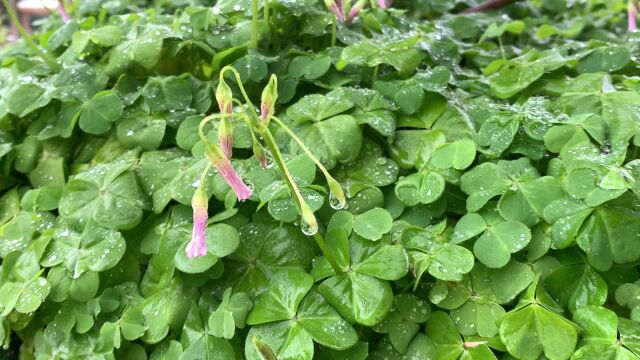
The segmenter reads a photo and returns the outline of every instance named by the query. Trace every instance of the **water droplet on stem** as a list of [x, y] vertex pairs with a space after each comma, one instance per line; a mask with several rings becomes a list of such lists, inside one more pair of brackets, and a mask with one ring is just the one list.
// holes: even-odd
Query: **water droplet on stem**
[[331, 207], [335, 210], [340, 210], [345, 208], [346, 204], [346, 199], [344, 196], [340, 197], [336, 196], [333, 192], [330, 192], [329, 197], [329, 203]]
[[301, 230], [304, 234], [308, 236], [312, 236], [316, 234], [318, 230], [318, 226], [317, 223], [312, 225], [308, 223], [303, 219], [301, 219]]

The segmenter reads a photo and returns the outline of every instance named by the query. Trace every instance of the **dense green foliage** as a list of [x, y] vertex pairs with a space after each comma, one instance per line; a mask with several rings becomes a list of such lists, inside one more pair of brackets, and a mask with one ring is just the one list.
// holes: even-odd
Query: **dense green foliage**
[[[50, 58], [46, 62], [25, 43], [16, 44], [0, 55], [0, 258], [0, 339], [19, 348], [23, 359], [395, 359], [640, 359], [640, 316], [640, 76], [640, 35], [626, 33], [625, 2], [612, 0], [528, 1], [497, 14], [450, 15], [477, 2], [440, 0], [398, 1], [389, 9], [367, 6], [351, 25], [337, 23], [321, 2], [313, 0], [270, 0], [252, 24], [251, 1], [219, 0], [216, 5], [183, 1], [151, 4], [123, 1], [82, 1], [66, 25], [55, 15], [42, 21], [43, 32], [33, 38]], [[233, 65], [255, 105], [271, 74], [278, 76], [277, 116], [295, 132], [339, 182], [348, 198], [345, 210], [332, 209], [328, 183], [302, 148], [274, 123], [269, 126], [304, 199], [318, 219], [334, 265], [301, 230], [300, 212], [277, 165], [265, 171], [253, 156], [251, 132], [244, 122], [234, 119], [233, 165], [254, 190], [250, 200], [241, 203], [214, 169], [201, 185], [200, 175], [207, 165], [197, 128], [204, 116], [218, 112], [214, 95], [222, 67]], [[210, 198], [206, 256], [188, 259], [184, 251], [192, 236], [191, 198], [200, 184]], [[235, 97], [245, 102], [234, 76], [227, 77]], [[218, 121], [203, 128], [215, 143]], [[251, 46], [252, 31], [258, 34], [257, 46]]]

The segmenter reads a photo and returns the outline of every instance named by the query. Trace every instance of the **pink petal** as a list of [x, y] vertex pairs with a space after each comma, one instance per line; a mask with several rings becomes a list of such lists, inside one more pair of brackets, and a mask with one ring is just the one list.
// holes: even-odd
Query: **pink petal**
[[64, 0], [58, 0], [58, 5], [59, 3], [58, 9], [63, 21], [66, 23], [69, 21], [70, 21], [70, 17], [65, 8], [64, 4]]
[[206, 207], [194, 206], [193, 219], [193, 226], [192, 239], [186, 248], [186, 253], [188, 258], [193, 258], [207, 255], [206, 234], [205, 236], [208, 216]]
[[393, 0], [378, 0], [378, 4], [380, 8], [385, 9], [389, 7], [393, 2]]
[[271, 115], [271, 110], [269, 106], [266, 104], [261, 104], [261, 120], [264, 121], [268, 120], [272, 114]]
[[628, 30], [629, 32], [633, 32], [637, 30], [636, 19], [637, 12], [635, 6], [635, 5], [630, 4], [628, 8]]
[[227, 158], [231, 158], [233, 149], [233, 138], [229, 136], [226, 136], [219, 139], [219, 144], [221, 148], [221, 149]]
[[345, 16], [342, 9], [338, 6], [340, 5], [333, 4], [329, 9], [336, 17], [338, 21], [343, 22], [347, 21], [346, 20]]
[[252, 193], [252, 189], [246, 185], [237, 173], [233, 167], [229, 159], [225, 158], [226, 159], [221, 159], [214, 164], [216, 167], [220, 175], [221, 175], [237, 196], [238, 200], [243, 201], [249, 198]]

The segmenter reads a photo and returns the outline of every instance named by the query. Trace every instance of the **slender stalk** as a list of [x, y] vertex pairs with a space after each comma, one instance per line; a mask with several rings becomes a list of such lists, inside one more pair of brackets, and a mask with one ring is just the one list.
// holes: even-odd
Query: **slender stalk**
[[293, 131], [280, 120], [276, 116], [271, 116], [271, 119], [277, 123], [300, 147], [305, 153], [318, 167], [326, 178], [333, 178], [326, 169], [314, 155], [310, 151], [304, 143]]
[[213, 164], [211, 162], [207, 162], [207, 165], [202, 173], [200, 178], [199, 181], [199, 186], [203, 186], [204, 182], [206, 179], [206, 177], [211, 169]]
[[44, 62], [53, 70], [57, 72], [61, 70], [61, 66], [57, 63], [54, 57], [47, 53], [42, 50], [33, 40], [31, 36], [24, 28], [10, 5], [7, 0], [2, 0], [3, 6], [4, 4], [6, 10], [9, 15], [12, 22], [20, 34], [24, 39], [29, 46], [35, 51], [37, 55], [41, 57]]
[[[247, 106], [254, 120], [253, 123], [257, 131], [262, 137], [268, 149], [271, 153], [282, 174], [295, 202], [297, 207], [302, 211], [303, 198], [284, 160], [284, 158], [273, 136], [265, 124], [258, 120], [260, 118], [242, 84], [240, 75], [236, 69], [231, 66], [225, 66], [221, 71], [221, 77], [227, 71], [231, 71], [234, 75]], [[329, 262], [336, 273], [343, 273], [321, 235], [316, 232], [314, 239]]]
[[258, 42], [258, 25], [259, 27], [258, 18], [258, 11], [259, 9], [258, 4], [258, 0], [252, 0], [252, 26], [251, 41], [249, 47], [253, 49], [257, 48]]
[[336, 44], [337, 24], [337, 20], [335, 16], [334, 16], [332, 20], [331, 39], [331, 47], [334, 47]]
[[254, 106], [244, 88], [242, 84], [241, 78], [239, 72], [233, 67], [228, 65], [224, 67], [221, 71], [220, 76], [223, 76], [226, 71], [231, 71], [234, 75], [237, 83], [245, 101], [251, 113], [255, 119], [259, 119], [259, 116], [255, 110]]
[[213, 114], [215, 115], [210, 115], [204, 118], [200, 123], [198, 128], [198, 132], [199, 136], [203, 141], [207, 141], [206, 136], [204, 133], [204, 126], [209, 122], [213, 120], [223, 118], [229, 115], [227, 114]]
[[505, 60], [506, 60], [506, 56], [502, 41], [501, 36], [498, 36], [499, 47], [501, 52], [502, 59]]
[[270, 11], [269, 4], [270, 0], [264, 0], [263, 11], [264, 18], [263, 21], [267, 26], [269, 23], [269, 9]]
[[374, 84], [379, 73], [379, 65], [376, 65], [374, 68], [372, 78], [371, 84], [373, 88], [373, 84]]
[[243, 121], [247, 124], [250, 134], [252, 138], [252, 142], [257, 143], [258, 141], [257, 137], [256, 137], [250, 117], [247, 113], [242, 103], [236, 99], [231, 100], [238, 105], [240, 108], [242, 112], [242, 116], [241, 117]]
[[[265, 143], [271, 152], [275, 161], [283, 174], [286, 182], [289, 188], [294, 194], [293, 198], [299, 209], [303, 209], [301, 202], [303, 198], [287, 167], [281, 152], [274, 139], [270, 131], [265, 126], [262, 133]], [[338, 265], [332, 253], [328, 247], [322, 236], [318, 231], [312, 236], [320, 248], [323, 254], [327, 259], [334, 271], [338, 274], [343, 273], [342, 269]]]

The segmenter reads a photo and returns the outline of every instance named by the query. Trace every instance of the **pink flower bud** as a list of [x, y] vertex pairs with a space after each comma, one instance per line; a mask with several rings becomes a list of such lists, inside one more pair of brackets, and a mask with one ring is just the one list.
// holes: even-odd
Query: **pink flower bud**
[[339, 0], [338, 1], [328, 0], [324, 0], [325, 4], [328, 9], [333, 13], [337, 20], [341, 22], [345, 22], [346, 20], [343, 7], [343, 1]]
[[65, 8], [64, 1], [65, 0], [58, 0], [58, 9], [64, 23], [65, 22], [66, 23], [70, 21], [70, 17]]
[[235, 193], [239, 201], [243, 201], [249, 198], [252, 193], [252, 189], [245, 184], [233, 167], [229, 159], [222, 152], [218, 147], [209, 143], [205, 143], [205, 154], [209, 160], [216, 168], [218, 172]]
[[186, 256], [189, 258], [193, 258], [207, 255], [206, 235], [205, 235], [208, 217], [208, 198], [202, 186], [199, 186], [192, 198], [193, 220], [193, 226], [192, 239], [186, 248]]
[[233, 110], [233, 104], [232, 106], [233, 97], [231, 89], [225, 82], [223, 77], [221, 75], [215, 94], [216, 100], [217, 100], [220, 112], [224, 114], [231, 114]]
[[385, 9], [389, 7], [390, 7], [393, 2], [393, 0], [378, 0], [378, 5], [381, 9]]
[[218, 130], [218, 138], [219, 144], [223, 152], [227, 158], [231, 158], [232, 154], [233, 140], [233, 128], [230, 120], [228, 117], [224, 117], [220, 122]]
[[274, 74], [272, 74], [269, 82], [262, 92], [261, 99], [261, 120], [268, 121], [270, 117], [274, 114], [275, 110], [275, 104], [277, 100], [278, 96], [278, 92], [277, 87], [278, 87], [277, 78]]
[[254, 142], [253, 146], [253, 150], [255, 158], [257, 159], [259, 163], [265, 170], [271, 168], [273, 164], [269, 162], [266, 151], [260, 143]]
[[366, 0], [359, 0], [350, 10], [348, 15], [347, 22], [347, 23], [351, 23], [356, 16], [357, 18], [357, 16], [364, 7]]

